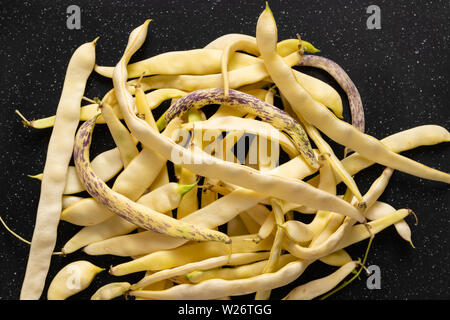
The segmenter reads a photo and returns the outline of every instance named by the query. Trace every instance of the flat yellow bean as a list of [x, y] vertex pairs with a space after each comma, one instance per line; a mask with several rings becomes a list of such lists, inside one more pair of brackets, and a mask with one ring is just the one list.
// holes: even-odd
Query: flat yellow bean
[[76, 50], [70, 59], [59, 103], [57, 108], [55, 124], [49, 142], [43, 176], [35, 226], [33, 235], [24, 279], [20, 296], [20, 300], [37, 300], [41, 296], [56, 241], [57, 230], [62, 204], [61, 200], [64, 190], [69, 162], [72, 154], [74, 137], [79, 121], [79, 110], [87, 81], [93, 69], [95, 62], [95, 48], [97, 39], [92, 42], [84, 44]]

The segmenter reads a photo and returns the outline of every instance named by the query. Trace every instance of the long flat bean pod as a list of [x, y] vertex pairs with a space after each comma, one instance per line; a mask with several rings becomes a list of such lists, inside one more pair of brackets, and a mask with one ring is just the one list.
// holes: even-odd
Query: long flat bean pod
[[37, 300], [41, 296], [56, 241], [57, 231], [62, 204], [62, 197], [65, 185], [67, 172], [72, 154], [74, 136], [79, 122], [80, 115], [79, 110], [87, 81], [94, 67], [95, 61], [95, 50], [96, 40], [78, 47], [70, 59], [59, 103], [57, 108], [55, 124], [49, 142], [41, 187], [41, 192], [37, 212], [36, 222], [31, 244], [27, 267], [20, 295], [20, 300]]
[[[168, 75], [177, 75], [182, 74], [199, 75], [219, 73], [221, 71], [220, 64], [222, 54], [222, 50], [214, 49], [191, 49], [193, 50], [167, 52], [149, 58], [144, 60], [129, 64], [127, 68], [129, 78], [136, 78], [141, 76], [145, 70], [147, 76], [159, 74]], [[231, 57], [230, 70], [235, 68], [253, 64], [260, 60], [255, 57], [241, 53], [236, 53]], [[112, 78], [114, 67], [96, 66], [95, 71], [103, 76]]]

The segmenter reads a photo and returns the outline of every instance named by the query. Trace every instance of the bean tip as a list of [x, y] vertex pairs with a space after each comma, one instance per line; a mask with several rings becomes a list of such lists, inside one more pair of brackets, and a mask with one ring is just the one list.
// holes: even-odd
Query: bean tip
[[33, 127], [33, 121], [34, 120], [30, 121], [23, 116], [20, 111], [16, 109], [15, 112], [21, 119], [24, 126], [25, 127]]
[[100, 37], [101, 36], [99, 36], [95, 38], [92, 42], [93, 45], [96, 46], [97, 42]]
[[110, 265], [108, 272], [110, 275], [116, 275], [114, 273], [114, 269], [113, 265]]
[[417, 226], [418, 224], [418, 218], [414, 211], [410, 209], [406, 209], [408, 210], [408, 214], [413, 215], [415, 219], [415, 224], [413, 225]]

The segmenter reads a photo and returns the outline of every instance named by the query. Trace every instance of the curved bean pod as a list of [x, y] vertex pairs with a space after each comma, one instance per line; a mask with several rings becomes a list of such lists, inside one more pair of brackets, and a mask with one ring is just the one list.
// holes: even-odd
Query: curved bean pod
[[111, 300], [117, 297], [124, 295], [130, 289], [131, 285], [130, 283], [126, 282], [113, 282], [115, 283], [110, 283], [105, 285], [100, 288], [92, 295], [91, 300]]
[[[219, 73], [221, 71], [220, 66], [220, 62], [222, 54], [222, 50], [212, 49], [193, 49], [191, 50], [167, 52], [127, 65], [128, 78], [135, 78], [140, 77], [144, 71], [147, 76], [159, 74], [162, 75], [177, 75], [182, 74], [199, 75]], [[231, 57], [230, 68], [232, 69], [253, 64], [260, 60], [255, 57], [242, 53], [236, 53]], [[112, 78], [114, 67], [99, 66], [95, 65], [95, 71], [105, 77]]]
[[[94, 171], [99, 177], [102, 180], [106, 182], [113, 178], [123, 167], [123, 162], [122, 162], [120, 153], [117, 147], [101, 153], [94, 158], [91, 163]], [[78, 177], [75, 167], [69, 166], [67, 171], [66, 180], [64, 191], [64, 195], [68, 195], [78, 193], [84, 191], [84, 187]], [[37, 179], [42, 181], [43, 175], [43, 173], [29, 177]]]
[[[446, 142], [450, 142], [450, 133], [443, 127], [436, 125], [422, 125], [393, 134], [381, 140], [382, 143], [393, 152], [398, 153], [416, 148], [420, 146], [428, 146]], [[364, 169], [369, 167], [376, 162], [363, 157], [359, 153], [354, 153], [342, 160], [342, 163], [350, 175], [353, 175]], [[307, 181], [314, 186], [318, 184], [319, 177], [317, 176]], [[343, 180], [336, 174], [335, 178], [337, 184]]]
[[[381, 219], [387, 215], [396, 210], [392, 206], [386, 203], [380, 201], [376, 201], [370, 209], [365, 213], [368, 219], [373, 220]], [[394, 226], [397, 232], [404, 240], [408, 242], [414, 247], [411, 237], [411, 230], [408, 224], [404, 219], [400, 221], [395, 223]]]
[[[234, 267], [226, 268], [217, 268], [206, 270], [199, 270], [193, 271], [187, 274], [186, 277], [191, 283], [199, 283], [205, 281], [205, 280], [216, 279], [232, 280], [248, 278], [258, 275], [262, 274], [264, 269], [267, 264], [267, 260], [263, 260], [249, 264]], [[297, 258], [289, 254], [283, 254], [278, 261], [277, 269], [279, 269], [291, 262], [298, 260]]]
[[175, 267], [189, 263], [214, 257], [226, 255], [233, 253], [250, 253], [268, 250], [271, 248], [273, 239], [269, 239], [256, 243], [253, 241], [254, 235], [244, 235], [232, 237], [232, 246], [218, 242], [204, 242], [187, 244], [174, 249], [157, 251], [131, 261], [119, 264], [110, 268], [110, 274], [119, 276], [135, 272], [150, 270], [161, 270]]
[[276, 272], [258, 275], [247, 279], [231, 280], [215, 279], [207, 280], [195, 285], [187, 284], [178, 285], [166, 290], [156, 291], [149, 291], [141, 290], [131, 291], [129, 295], [139, 297], [168, 300], [177, 299], [191, 300], [204, 299], [213, 299], [225, 296], [243, 295], [258, 291], [272, 289], [286, 285], [297, 279], [311, 262], [303, 261], [296, 261], [288, 264]]
[[306, 66], [319, 68], [329, 73], [337, 82], [340, 85], [347, 95], [352, 119], [352, 125], [362, 132], [365, 132], [365, 126], [364, 111], [360, 95], [355, 85], [346, 72], [335, 62], [327, 58], [314, 55], [303, 55], [302, 58], [298, 64], [298, 66]]
[[131, 160], [137, 156], [139, 152], [136, 146], [137, 143], [133, 137], [115, 114], [112, 108], [109, 104], [99, 102], [99, 107], [108, 127], [112, 137], [121, 155], [122, 162], [126, 168], [131, 161]]
[[89, 149], [92, 139], [92, 133], [95, 123], [95, 117], [82, 125], [79, 130], [75, 139], [74, 156], [75, 163], [80, 179], [88, 192], [92, 196], [109, 210], [132, 223], [149, 230], [189, 240], [206, 241], [217, 241], [229, 243], [230, 241], [229, 237], [222, 233], [204, 228], [199, 228], [194, 225], [182, 222], [167, 216], [130, 200], [121, 194], [112, 190], [102, 181], [98, 178], [92, 170], [89, 160]]
[[136, 290], [144, 288], [150, 284], [176, 276], [185, 275], [195, 270], [206, 270], [219, 267], [226, 265], [243, 265], [257, 261], [262, 260], [267, 258], [269, 254], [268, 252], [256, 252], [254, 253], [238, 253], [210, 258], [196, 262], [189, 263], [178, 267], [163, 270], [144, 277], [144, 278], [137, 283], [132, 285], [132, 290]]
[[64, 300], [73, 295], [87, 288], [98, 273], [105, 269], [96, 266], [88, 261], [80, 260], [71, 263], [67, 265], [58, 272], [50, 284], [47, 295], [48, 300]]
[[331, 290], [335, 287], [351, 273], [359, 264], [355, 261], [351, 261], [346, 264], [328, 276], [315, 280], [309, 282], [303, 285], [297, 287], [288, 293], [282, 300], [310, 300]]
[[258, 19], [256, 35], [257, 39], [258, 47], [263, 57], [266, 68], [274, 82], [290, 103], [296, 113], [304, 117], [306, 121], [315, 126], [329, 137], [338, 143], [354, 150], [363, 156], [378, 163], [406, 173], [426, 179], [450, 183], [450, 174], [428, 167], [413, 160], [397, 154], [388, 149], [383, 143], [373, 137], [363, 133], [351, 125], [338, 119], [328, 110], [320, 107], [316, 101], [297, 83], [291, 69], [276, 52], [277, 32], [275, 20], [268, 5]]
[[158, 121], [158, 127], [160, 128], [177, 116], [182, 116], [184, 113], [193, 108], [200, 108], [206, 105], [213, 104], [223, 104], [256, 115], [266, 122], [271, 124], [275, 127], [288, 133], [299, 152], [312, 167], [317, 168], [318, 163], [307, 135], [301, 126], [286, 113], [278, 108], [250, 95], [234, 90], [229, 90], [229, 97], [224, 97], [224, 89], [218, 88], [216, 89], [208, 89], [195, 91], [181, 98], [174, 104], [168, 108], [164, 114]]

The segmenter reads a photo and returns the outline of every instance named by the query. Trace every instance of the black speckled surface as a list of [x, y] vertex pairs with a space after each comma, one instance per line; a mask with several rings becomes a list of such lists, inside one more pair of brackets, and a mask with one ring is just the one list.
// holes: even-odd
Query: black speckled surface
[[[134, 60], [169, 51], [199, 48], [223, 34], [239, 32], [254, 35], [257, 20], [265, 1], [155, 1], [45, 1], [2, 1], [0, 19], [0, 103], [2, 110], [0, 141], [2, 148], [0, 158], [2, 172], [0, 176], [0, 214], [10, 227], [25, 238], [31, 239], [39, 194], [39, 182], [25, 177], [42, 171], [50, 130], [36, 131], [23, 127], [13, 110], [18, 108], [30, 119], [53, 115], [58, 103], [67, 64], [76, 47], [99, 36], [97, 59], [99, 64], [114, 65], [123, 52], [129, 32], [148, 18], [152, 19], [146, 44], [135, 56]], [[360, 91], [366, 113], [366, 131], [379, 139], [401, 130], [424, 124], [437, 124], [450, 129], [449, 80], [450, 5], [448, 1], [273, 1], [270, 4], [278, 25], [279, 39], [295, 37], [296, 32], [322, 50], [321, 54], [337, 62], [346, 70]], [[367, 263], [381, 267], [381, 290], [367, 290], [365, 276], [329, 299], [450, 299], [450, 244], [449, 187], [441, 183], [427, 181], [396, 172], [381, 199], [398, 208], [412, 208], [419, 217], [419, 225], [414, 227], [412, 218], [407, 219], [412, 229], [416, 250], [400, 238], [392, 227], [377, 235]], [[18, 299], [29, 248], [0, 227], [0, 299]], [[408, 157], [450, 173], [450, 147], [449, 143], [419, 148], [405, 153]], [[46, 286], [57, 271], [69, 262], [86, 258], [103, 267], [127, 260], [110, 256], [89, 257], [80, 252], [64, 257], [54, 256]], [[86, 97], [101, 96], [108, 91], [113, 83], [94, 74], [87, 85]], [[75, 3], [81, 7], [81, 30], [67, 30], [66, 25], [66, 7]], [[375, 4], [381, 8], [381, 30], [366, 30], [367, 6]], [[296, 285], [327, 274], [333, 269], [317, 262], [306, 271]], [[103, 271], [89, 288], [70, 299], [87, 299], [100, 285], [117, 279]], [[355, 177], [363, 192], [382, 170], [381, 166], [374, 166]], [[93, 149], [93, 155], [113, 145], [105, 130], [98, 128]], [[59, 228], [57, 250], [80, 228], [62, 222]], [[348, 248], [353, 258], [362, 257], [367, 241]], [[322, 72], [305, 68], [307, 72], [327, 81], [337, 88], [336, 84]], [[273, 291], [273, 296], [280, 299], [293, 285]], [[138, 280], [140, 274], [118, 279]], [[346, 108], [345, 119], [349, 121], [349, 112]]]

